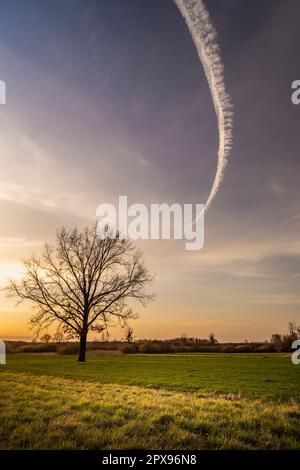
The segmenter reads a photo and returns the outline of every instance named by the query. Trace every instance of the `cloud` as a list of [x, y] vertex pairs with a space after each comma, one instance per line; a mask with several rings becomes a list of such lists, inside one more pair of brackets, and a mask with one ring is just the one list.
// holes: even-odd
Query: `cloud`
[[274, 181], [271, 185], [271, 189], [275, 194], [282, 195], [286, 194], [286, 190], [282, 186], [275, 182]]
[[210, 20], [209, 14], [201, 0], [194, 1], [190, 0], [174, 0], [187, 24], [205, 73], [211, 93], [217, 118], [219, 135], [218, 163], [214, 181], [204, 209], [208, 209], [215, 197], [221, 184], [232, 145], [233, 115], [231, 101], [225, 87], [223, 71], [224, 68], [219, 53], [219, 48], [216, 38], [216, 32]]

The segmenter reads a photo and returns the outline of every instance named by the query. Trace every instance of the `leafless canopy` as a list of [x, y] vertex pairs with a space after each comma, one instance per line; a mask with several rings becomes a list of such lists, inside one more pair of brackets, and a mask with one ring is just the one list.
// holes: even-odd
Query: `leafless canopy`
[[35, 308], [31, 321], [33, 326], [39, 330], [49, 327], [54, 324], [68, 335], [80, 338], [80, 349], [79, 360], [85, 360], [86, 339], [88, 331], [103, 331], [118, 323], [125, 327], [129, 319], [136, 318], [136, 314], [128, 307], [128, 302], [136, 301], [144, 305], [151, 299], [145, 288], [152, 279], [145, 266], [142, 254], [139, 250], [134, 249], [130, 241], [122, 239], [118, 234], [113, 238], [101, 238], [97, 236], [96, 229], [92, 227], [80, 231], [76, 229], [68, 231], [64, 228], [58, 231], [56, 237], [56, 247], [46, 244], [40, 257], [34, 256], [24, 262], [26, 270], [24, 278], [19, 282], [11, 280], [7, 289], [9, 296], [19, 296], [19, 302], [26, 300], [33, 301]]

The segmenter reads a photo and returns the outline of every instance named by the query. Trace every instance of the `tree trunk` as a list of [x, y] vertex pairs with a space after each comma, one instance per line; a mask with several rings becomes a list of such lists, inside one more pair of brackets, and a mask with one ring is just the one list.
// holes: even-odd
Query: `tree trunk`
[[80, 347], [78, 359], [79, 362], [85, 362], [86, 356], [86, 350], [87, 334], [82, 333], [80, 337]]

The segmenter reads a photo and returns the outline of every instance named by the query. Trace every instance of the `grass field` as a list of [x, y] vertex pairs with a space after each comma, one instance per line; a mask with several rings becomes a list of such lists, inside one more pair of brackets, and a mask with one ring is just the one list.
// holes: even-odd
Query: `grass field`
[[77, 363], [75, 357], [44, 355], [17, 355], [8, 356], [8, 365], [0, 367], [0, 448], [79, 449], [153, 448], [160, 449], [300, 449], [300, 366], [291, 365], [290, 355], [272, 354], [233, 355], [219, 354], [106, 356], [90, 357], [85, 365]]

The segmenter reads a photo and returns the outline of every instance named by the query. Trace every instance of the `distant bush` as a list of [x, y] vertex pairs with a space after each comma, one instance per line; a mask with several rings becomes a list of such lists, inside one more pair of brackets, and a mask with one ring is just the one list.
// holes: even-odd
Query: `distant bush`
[[121, 348], [124, 343], [123, 343], [119, 341], [95, 341], [91, 342], [88, 342], [87, 345], [87, 350], [117, 350], [121, 349]]
[[235, 351], [241, 353], [249, 353], [254, 352], [254, 345], [248, 344], [240, 344], [236, 346], [235, 347]]
[[233, 344], [225, 344], [221, 346], [220, 351], [220, 352], [225, 353], [232, 353], [236, 352], [235, 345]]
[[[145, 354], [198, 353], [252, 353], [250, 352], [266, 353], [280, 351], [288, 351], [291, 343], [291, 335], [288, 339], [281, 335], [273, 335], [273, 342], [267, 343], [216, 343], [205, 339], [184, 337], [164, 340], [151, 339], [139, 340], [134, 342], [108, 341], [93, 341], [87, 343], [87, 350], [92, 351], [107, 351], [107, 355], [111, 351], [119, 351], [124, 354], [136, 354], [140, 353]], [[59, 343], [55, 342], [43, 343], [31, 343], [19, 341], [6, 341], [6, 349], [9, 354], [16, 353], [57, 353], [63, 355], [74, 355], [78, 353], [79, 349], [79, 342], [69, 342]]]
[[23, 341], [5, 341], [6, 347], [6, 351], [8, 354], [12, 354], [18, 351], [16, 350], [22, 346], [24, 346], [28, 345], [28, 343]]
[[190, 347], [187, 345], [171, 345], [170, 343], [169, 348], [169, 352], [178, 353], [187, 353], [191, 352], [191, 347]]
[[186, 343], [180, 344], [176, 341], [175, 345], [171, 340], [162, 341], [150, 340], [146, 340], [134, 343], [128, 343], [121, 345], [120, 349], [123, 354], [133, 354], [137, 353], [148, 354], [157, 354], [180, 353], [240, 353], [263, 352], [275, 352], [276, 350], [272, 344], [249, 343], [237, 344], [225, 344], [195, 343]]
[[207, 344], [209, 345], [198, 345], [195, 347], [191, 347], [189, 352], [197, 352], [201, 353], [212, 352], [219, 352], [221, 348], [220, 349], [220, 345], [216, 344], [215, 345], [211, 344], [212, 345]]
[[157, 354], [180, 353], [191, 353], [204, 352], [202, 353], [211, 352], [220, 352], [220, 344], [198, 343], [185, 343], [181, 344], [177, 342], [175, 343], [169, 340], [163, 341], [148, 341], [138, 342], [138, 352], [145, 354]]
[[32, 344], [24, 346], [21, 346], [16, 349], [15, 352], [22, 353], [45, 353], [56, 352], [58, 346], [54, 343], [35, 343], [37, 344]]
[[286, 334], [279, 334], [277, 333], [272, 335], [271, 339], [271, 343], [274, 347], [276, 351], [283, 352], [287, 352], [291, 350], [292, 344], [294, 340], [300, 339], [300, 326], [297, 326], [294, 322], [290, 322], [288, 325], [288, 333]]
[[58, 354], [63, 355], [70, 355], [77, 354], [79, 351], [79, 343], [73, 342], [72, 344], [71, 342], [69, 343], [63, 344], [58, 347], [57, 350]]
[[265, 344], [261, 344], [261, 345], [256, 347], [255, 350], [255, 352], [266, 352], [264, 353], [271, 352], [269, 353], [277, 351], [276, 350], [273, 344], [269, 343]]
[[125, 343], [127, 344], [123, 344], [120, 349], [123, 354], [135, 354], [139, 352], [139, 346], [137, 344], [133, 343]]
[[158, 353], [162, 352], [159, 346], [159, 344], [151, 341], [147, 342], [145, 342], [140, 345], [139, 348], [139, 352], [142, 353], [152, 354], [153, 353]]

